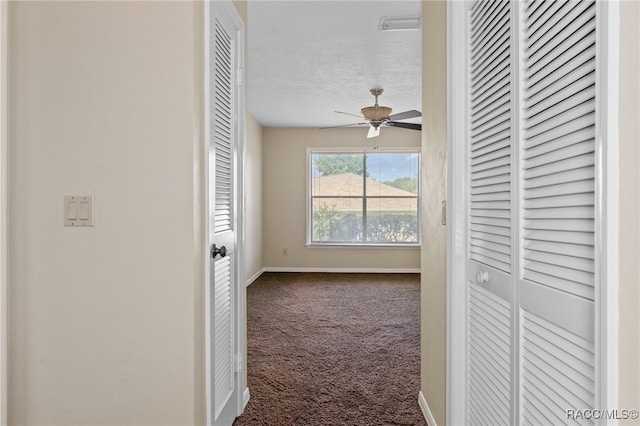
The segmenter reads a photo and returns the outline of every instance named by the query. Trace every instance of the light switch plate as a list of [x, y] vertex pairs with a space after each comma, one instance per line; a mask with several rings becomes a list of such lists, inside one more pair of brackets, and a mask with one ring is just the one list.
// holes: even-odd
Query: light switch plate
[[93, 206], [94, 208], [93, 196], [85, 195], [77, 195], [73, 196], [64, 196], [64, 226], [81, 227], [93, 226]]

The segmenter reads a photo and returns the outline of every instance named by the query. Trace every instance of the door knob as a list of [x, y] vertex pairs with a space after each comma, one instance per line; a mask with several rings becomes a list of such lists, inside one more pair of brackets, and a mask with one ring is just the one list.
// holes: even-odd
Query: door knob
[[476, 275], [476, 281], [477, 283], [481, 283], [488, 282], [489, 280], [489, 276], [488, 272], [484, 271], [483, 272], [479, 271], [478, 271]]
[[221, 246], [219, 249], [216, 245], [217, 244], [213, 244], [211, 247], [211, 252], [212, 258], [214, 258], [218, 255], [222, 256], [220, 257], [225, 257], [227, 253], [227, 250], [225, 246]]

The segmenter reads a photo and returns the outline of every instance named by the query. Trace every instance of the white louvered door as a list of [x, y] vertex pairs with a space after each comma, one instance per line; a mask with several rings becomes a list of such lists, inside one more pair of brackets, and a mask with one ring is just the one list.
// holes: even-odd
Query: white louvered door
[[520, 180], [521, 184], [519, 233], [520, 247], [519, 277], [520, 311], [520, 362], [521, 404], [520, 421], [524, 424], [559, 424], [568, 422], [566, 410], [595, 408], [595, 213], [596, 41], [595, 1], [528, 2], [522, 6], [522, 95]]
[[567, 417], [567, 410], [596, 409], [596, 346], [595, 317], [597, 269], [596, 163], [596, 5], [594, 1], [470, 1], [467, 8], [467, 73], [468, 84], [467, 163], [468, 218], [467, 253], [467, 382], [466, 407], [468, 424], [494, 425], [505, 424], [549, 425], [576, 423]]
[[469, 11], [469, 108], [468, 181], [469, 189], [467, 267], [468, 292], [467, 296], [468, 322], [467, 360], [468, 418], [471, 424], [512, 424], [513, 353], [512, 348], [513, 337], [512, 232], [512, 144], [513, 136], [512, 113], [513, 107], [512, 82], [513, 68], [512, 47], [511, 2], [474, 2]]
[[238, 413], [239, 374], [238, 311], [239, 283], [237, 220], [237, 198], [240, 133], [239, 128], [239, 82], [237, 78], [239, 70], [238, 58], [242, 51], [237, 14], [229, 2], [213, 2], [210, 6], [209, 30], [208, 139], [209, 244], [211, 248], [208, 297], [209, 348], [208, 361], [208, 423], [215, 426], [230, 426]]

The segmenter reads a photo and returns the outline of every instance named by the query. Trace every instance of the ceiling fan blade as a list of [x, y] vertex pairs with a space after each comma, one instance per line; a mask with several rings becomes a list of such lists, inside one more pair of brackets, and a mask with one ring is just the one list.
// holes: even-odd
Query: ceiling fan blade
[[336, 113], [349, 115], [361, 118], [361, 119], [365, 118], [361, 115], [359, 115], [346, 112], [338, 111], [333, 111]]
[[355, 123], [343, 125], [334, 126], [324, 127], [319, 128], [321, 129], [330, 129], [335, 128], [350, 127], [364, 125], [368, 125], [370, 124], [366, 122], [363, 122], [359, 123]]
[[405, 123], [390, 121], [389, 121], [384, 124], [388, 125], [386, 126], [403, 128], [415, 130], [421, 130], [422, 128], [421, 124], [409, 123]]
[[369, 129], [367, 136], [367, 138], [371, 138], [379, 136], [380, 132], [380, 127], [378, 127], [370, 126]]
[[391, 121], [401, 120], [420, 117], [422, 116], [421, 112], [416, 110], [411, 110], [409, 111], [402, 112], [400, 113], [394, 114], [388, 117]]

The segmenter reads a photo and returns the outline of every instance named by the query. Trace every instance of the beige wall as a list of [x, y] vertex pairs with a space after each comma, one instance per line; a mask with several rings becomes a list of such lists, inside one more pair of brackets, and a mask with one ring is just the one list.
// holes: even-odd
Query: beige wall
[[423, 1], [423, 27], [422, 31], [423, 67], [423, 129], [422, 136], [423, 168], [423, 189], [428, 196], [423, 197], [423, 237], [421, 303], [421, 390], [438, 426], [446, 424], [446, 246], [446, 227], [441, 224], [442, 201], [446, 199], [446, 3], [442, 1]]
[[[232, 0], [232, 2], [236, 10], [244, 23], [248, 22], [247, 21], [248, 5], [248, 1], [246, 0]], [[246, 49], [245, 52], [246, 54]]]
[[[620, 319], [619, 342], [619, 401], [618, 408], [640, 409], [640, 261], [640, 167], [640, 120], [640, 1], [620, 1], [621, 35], [620, 58], [620, 163], [620, 240], [619, 244], [620, 304], [619, 311]], [[638, 420], [632, 420], [627, 424], [634, 424]]]
[[[371, 142], [366, 139], [366, 129], [360, 128], [317, 130], [319, 129], [283, 129], [265, 128], [263, 134], [264, 145], [263, 152], [263, 186], [264, 190], [263, 255], [264, 266], [268, 268], [337, 268], [416, 269], [420, 268], [420, 250], [416, 248], [395, 248], [391, 249], [371, 248], [348, 249], [338, 248], [306, 248], [306, 184], [307, 162], [306, 151], [307, 147], [362, 147]], [[384, 128], [376, 142], [385, 147], [420, 147], [420, 133], [411, 130]], [[288, 248], [288, 256], [282, 256], [282, 248]]]
[[[194, 423], [194, 307], [195, 303], [194, 194], [194, 57], [194, 7], [192, 3], [128, 2], [15, 2], [10, 5], [10, 235], [9, 424], [24, 425], [37, 424], [92, 425], [96, 424], [177, 425]], [[66, 193], [95, 195], [95, 227], [86, 229], [63, 228], [63, 197]]]
[[262, 254], [263, 212], [262, 208], [263, 202], [262, 193], [263, 189], [262, 180], [262, 162], [263, 130], [261, 126], [251, 115], [247, 115], [247, 131], [244, 166], [245, 171], [244, 180], [244, 195], [245, 201], [244, 210], [245, 214], [244, 219], [245, 230], [244, 239], [245, 244], [244, 249], [245, 256], [244, 261], [245, 282], [255, 277], [263, 269]]
[[6, 70], [7, 60], [7, 15], [8, 3], [3, 1], [0, 5], [0, 424], [5, 425], [7, 417], [7, 348], [6, 344], [7, 338], [7, 309], [8, 305], [7, 298], [7, 274], [8, 268], [7, 259], [8, 251], [7, 242], [8, 238], [6, 214], [8, 207], [7, 190], [8, 186], [7, 157], [7, 74]]
[[[259, 274], [263, 267], [262, 256], [262, 223], [263, 219], [262, 206], [263, 202], [262, 195], [262, 162], [263, 128], [248, 112], [245, 116], [245, 128], [244, 169], [244, 276], [245, 282]], [[244, 22], [247, 22], [248, 5], [246, 1], [234, 0], [234, 4]], [[245, 76], [248, 70], [245, 66]], [[246, 54], [244, 63], [247, 64]]]

